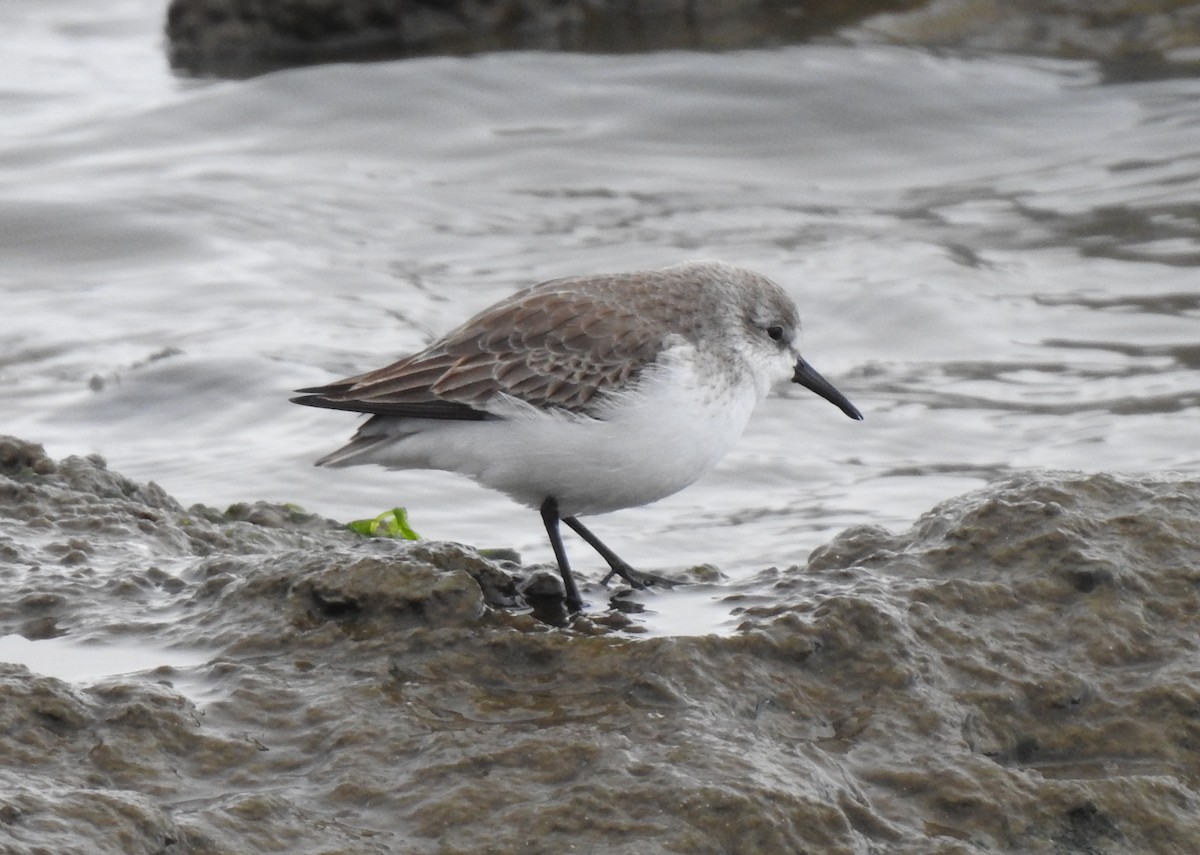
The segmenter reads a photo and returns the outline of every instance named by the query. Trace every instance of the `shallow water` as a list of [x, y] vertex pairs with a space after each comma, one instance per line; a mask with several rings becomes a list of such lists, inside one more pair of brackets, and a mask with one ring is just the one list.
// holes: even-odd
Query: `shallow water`
[[120, 675], [150, 671], [159, 667], [188, 668], [205, 663], [213, 656], [208, 650], [174, 651], [137, 644], [106, 643], [85, 645], [68, 638], [47, 638], [32, 641], [19, 634], [0, 636], [0, 662], [21, 663], [36, 673], [66, 681], [91, 682]]
[[354, 419], [288, 405], [289, 390], [382, 364], [514, 289], [556, 275], [663, 265], [694, 257], [717, 257], [771, 274], [798, 299], [805, 321], [805, 355], [867, 414], [860, 425], [799, 389], [766, 401], [737, 450], [701, 484], [651, 507], [597, 519], [593, 527], [633, 564], [655, 570], [711, 563], [732, 577], [802, 562], [809, 551], [852, 523], [906, 524], [937, 501], [1028, 466], [1145, 472], [1197, 466], [1196, 251], [1200, 82], [1184, 78], [1111, 85], [1088, 63], [873, 47], [813, 46], [722, 54], [666, 53], [613, 57], [521, 53], [290, 70], [239, 83], [173, 80], [159, 51], [160, 4], [125, 0], [104, 13], [67, 1], [0, 10], [22, 70], [0, 95], [7, 121], [0, 133], [0, 234], [5, 312], [0, 334], [0, 429], [45, 443], [52, 455], [97, 451], [128, 476], [160, 483], [182, 501], [218, 504], [254, 498], [291, 502], [345, 521], [404, 504], [422, 536], [517, 549], [529, 560], [550, 560], [536, 516], [451, 474], [315, 470], [308, 463], [349, 436]]

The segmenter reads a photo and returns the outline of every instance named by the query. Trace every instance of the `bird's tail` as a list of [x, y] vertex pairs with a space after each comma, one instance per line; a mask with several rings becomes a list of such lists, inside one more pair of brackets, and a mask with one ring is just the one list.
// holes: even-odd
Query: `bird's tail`
[[314, 466], [341, 467], [353, 465], [359, 463], [370, 462], [361, 459], [387, 441], [388, 436], [377, 434], [373, 435], [358, 435], [344, 446], [316, 460]]

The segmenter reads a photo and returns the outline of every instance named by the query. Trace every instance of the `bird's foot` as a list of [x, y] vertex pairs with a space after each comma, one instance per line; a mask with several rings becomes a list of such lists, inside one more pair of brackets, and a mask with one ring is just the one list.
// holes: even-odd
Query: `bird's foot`
[[622, 579], [632, 588], [642, 590], [652, 586], [668, 588], [673, 588], [681, 583], [655, 574], [638, 571], [625, 563], [612, 565], [610, 572], [601, 581], [601, 585], [606, 588], [614, 576], [618, 576]]

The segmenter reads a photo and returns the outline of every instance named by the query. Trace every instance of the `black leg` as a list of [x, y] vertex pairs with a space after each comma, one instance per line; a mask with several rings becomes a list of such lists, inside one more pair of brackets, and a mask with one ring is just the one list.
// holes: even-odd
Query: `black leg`
[[[559, 520], [557, 501], [552, 497], [548, 497], [540, 507], [540, 512], [559, 567], [564, 584], [566, 605], [569, 611], [580, 611], [582, 607], [582, 601], [572, 575], [559, 529]], [[572, 520], [566, 520], [570, 524]]]
[[583, 539], [608, 562], [608, 567], [612, 568], [599, 584], [606, 585], [616, 575], [628, 582], [630, 587], [641, 588], [646, 587], [647, 581], [657, 581], [653, 576], [643, 575], [623, 561], [621, 557], [610, 549], [584, 525], [572, 516], [567, 516], [562, 521]]

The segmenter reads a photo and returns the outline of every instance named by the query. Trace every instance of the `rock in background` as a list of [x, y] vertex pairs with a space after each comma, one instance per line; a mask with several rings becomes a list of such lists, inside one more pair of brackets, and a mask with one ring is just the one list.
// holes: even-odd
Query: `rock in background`
[[433, 54], [461, 54], [510, 49], [615, 53], [671, 49], [738, 49], [800, 43], [831, 38], [986, 51], [1006, 51], [1102, 61], [1118, 65], [1120, 76], [1193, 73], [1200, 64], [1200, 12], [1194, 3], [1172, 0], [1094, 2], [1088, 0], [852, 0], [462, 0], [171, 0], [165, 25], [171, 66], [184, 73], [239, 77], [288, 66], [337, 61], [363, 61]]
[[171, 0], [166, 27], [172, 66], [184, 72], [238, 77], [285, 66], [334, 61], [368, 60], [430, 54], [459, 54], [508, 49], [614, 52], [694, 48], [717, 49], [802, 42], [863, 18], [870, 10], [900, 11], [920, 5], [912, 0], [831, 0], [801, 4], [781, 0], [465, 0]]

